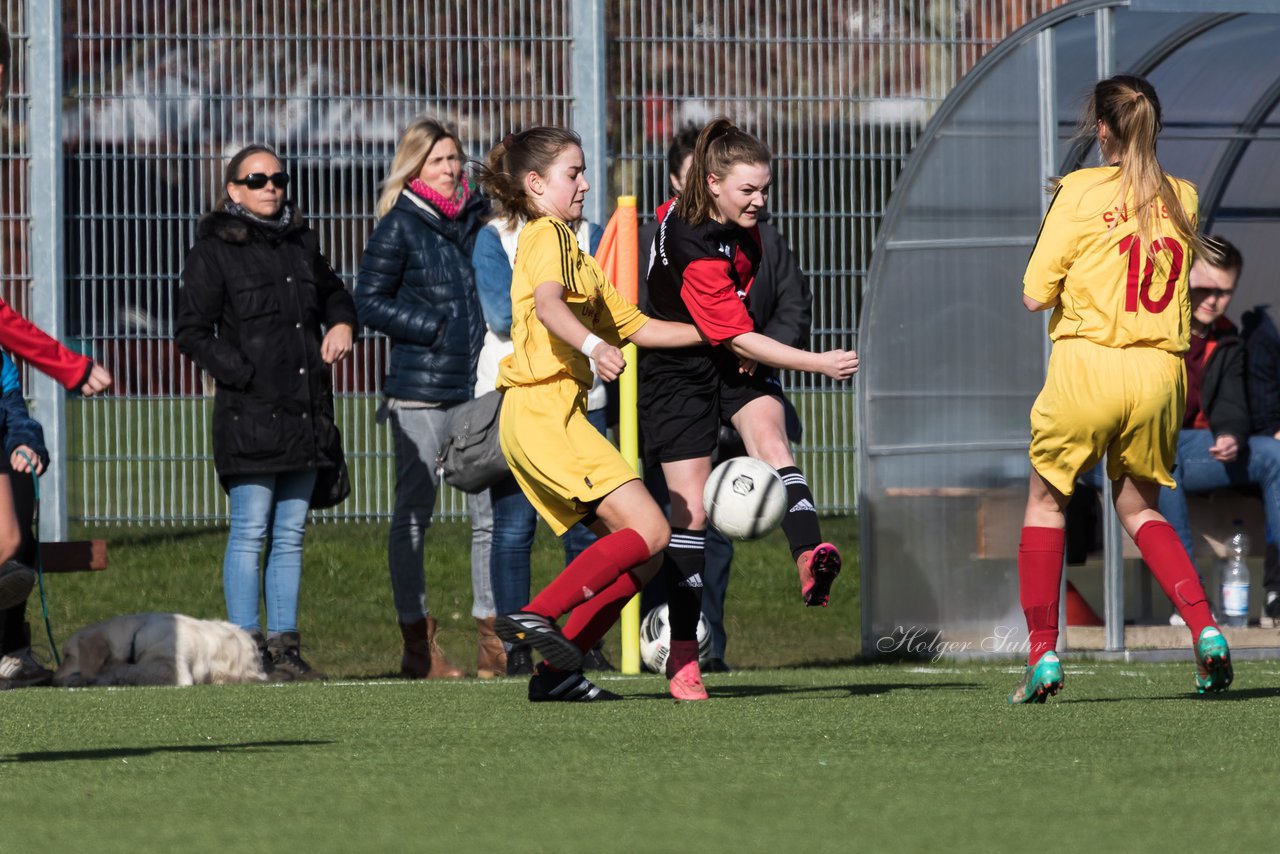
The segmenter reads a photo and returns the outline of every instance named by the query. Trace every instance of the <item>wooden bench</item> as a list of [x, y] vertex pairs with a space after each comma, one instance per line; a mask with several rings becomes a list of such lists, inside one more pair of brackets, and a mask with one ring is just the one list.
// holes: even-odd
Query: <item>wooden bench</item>
[[[1226, 540], [1234, 532], [1234, 521], [1240, 519], [1250, 540], [1250, 556], [1262, 557], [1265, 553], [1265, 515], [1260, 498], [1227, 487], [1209, 494], [1188, 496], [1188, 509], [1193, 535], [1194, 556], [1197, 561], [1221, 559], [1227, 557]], [[1026, 499], [1025, 493], [988, 492], [976, 497], [977, 557], [997, 559], [1016, 559]], [[1137, 559], [1141, 556], [1131, 538], [1122, 530], [1123, 556], [1127, 559]]]
[[91, 571], [103, 571], [107, 569], [107, 544], [104, 539], [40, 543], [39, 550], [42, 572], [57, 573]]
[[[1227, 556], [1226, 541], [1233, 531], [1235, 520], [1240, 520], [1250, 539], [1254, 593], [1261, 590], [1262, 568], [1258, 565], [1265, 554], [1265, 513], [1258, 494], [1231, 488], [1226, 488], [1208, 494], [1188, 496], [1188, 511], [1193, 533], [1193, 558], [1210, 587], [1216, 584], [1219, 562]], [[1026, 501], [1026, 488], [990, 489], [962, 487], [892, 488], [886, 490], [886, 496], [904, 499], [945, 499], [970, 502], [974, 512], [973, 554], [975, 559], [1016, 561]], [[1100, 580], [1089, 571], [1102, 567], [1102, 549], [1095, 543], [1082, 563], [1072, 562], [1068, 577], [1075, 577], [1081, 591], [1097, 613], [1101, 613]], [[1138, 621], [1150, 620], [1159, 603], [1152, 591], [1149, 573], [1141, 572], [1129, 577], [1136, 579], [1133, 603]], [[1141, 556], [1129, 535], [1121, 530], [1122, 556], [1126, 563], [1140, 560]], [[1083, 569], [1087, 575], [1077, 575]], [[1250, 598], [1260, 599], [1260, 593]]]

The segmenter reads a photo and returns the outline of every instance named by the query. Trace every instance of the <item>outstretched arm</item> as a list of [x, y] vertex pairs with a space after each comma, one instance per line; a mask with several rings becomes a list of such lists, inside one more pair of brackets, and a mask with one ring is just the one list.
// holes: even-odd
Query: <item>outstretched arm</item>
[[734, 337], [725, 342], [726, 346], [741, 359], [756, 362], [774, 367], [822, 374], [836, 380], [847, 380], [855, 374], [859, 365], [859, 359], [855, 351], [838, 349], [824, 352], [812, 352], [791, 347], [759, 333], [749, 332]]
[[87, 357], [71, 351], [20, 315], [4, 302], [0, 300], [0, 346], [11, 351], [69, 390], [78, 390], [86, 396], [98, 393], [111, 385], [111, 373]]
[[649, 318], [645, 325], [630, 336], [630, 340], [641, 347], [657, 349], [668, 348], [682, 348], [707, 343], [695, 325]]

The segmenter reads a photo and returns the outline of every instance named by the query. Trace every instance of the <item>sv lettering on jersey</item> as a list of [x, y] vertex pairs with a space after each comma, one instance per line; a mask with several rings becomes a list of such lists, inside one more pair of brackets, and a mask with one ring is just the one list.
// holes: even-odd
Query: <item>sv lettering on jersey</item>
[[[1103, 222], [1110, 228], [1114, 228], [1118, 223], [1124, 223], [1129, 221], [1131, 213], [1126, 205], [1114, 207], [1110, 210], [1104, 212], [1102, 215]], [[1162, 204], [1160, 207], [1160, 219], [1169, 219], [1168, 207]]]

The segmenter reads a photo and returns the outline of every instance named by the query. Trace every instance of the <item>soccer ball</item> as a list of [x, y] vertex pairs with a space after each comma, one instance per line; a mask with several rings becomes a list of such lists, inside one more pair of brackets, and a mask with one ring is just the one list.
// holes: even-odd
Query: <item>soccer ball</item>
[[778, 526], [786, 512], [786, 489], [778, 473], [765, 462], [749, 457], [736, 457], [721, 463], [712, 471], [704, 488], [704, 506], [711, 524], [727, 537], [739, 540], [750, 540], [763, 536]]
[[[648, 612], [640, 626], [640, 652], [642, 661], [651, 670], [660, 674], [665, 673], [665, 665], [670, 653], [670, 630], [668, 604], [663, 604]], [[704, 664], [709, 660], [711, 653], [711, 635], [710, 626], [704, 615], [700, 615], [696, 632], [698, 643], [700, 664]]]

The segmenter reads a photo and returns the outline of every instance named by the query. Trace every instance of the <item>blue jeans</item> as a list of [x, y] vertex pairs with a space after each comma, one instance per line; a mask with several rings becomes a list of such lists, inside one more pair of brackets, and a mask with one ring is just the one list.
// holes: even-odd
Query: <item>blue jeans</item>
[[270, 545], [265, 568], [265, 593], [268, 633], [297, 631], [297, 612], [302, 564], [302, 542], [316, 473], [314, 469], [274, 474], [230, 477], [231, 528], [224, 559], [223, 580], [229, 621], [249, 631], [259, 630], [260, 556], [269, 531]]
[[1268, 543], [1272, 540], [1280, 524], [1280, 441], [1268, 436], [1251, 436], [1234, 461], [1227, 463], [1217, 461], [1208, 453], [1215, 440], [1210, 430], [1201, 429], [1183, 429], [1179, 436], [1176, 467], [1173, 474], [1179, 489], [1161, 488], [1158, 509], [1176, 531], [1189, 555], [1193, 555], [1193, 542], [1185, 495], [1212, 491], [1223, 487], [1256, 484], [1261, 488], [1266, 521]]
[[[386, 408], [379, 413], [379, 418], [387, 417], [392, 427], [396, 466], [395, 500], [388, 542], [388, 565], [395, 609], [400, 623], [414, 623], [428, 616], [424, 559], [424, 536], [431, 523], [439, 487], [436, 460], [445, 435], [448, 411], [443, 408]], [[494, 615], [488, 556], [491, 525], [487, 502], [481, 498], [467, 502], [473, 526], [472, 550], [473, 617], [485, 617]]]
[[[509, 476], [491, 488], [489, 494], [492, 510], [492, 532], [490, 568], [494, 607], [498, 615], [518, 610], [529, 602], [531, 593], [531, 555], [537, 523], [537, 513], [519, 487], [514, 478]], [[596, 535], [579, 523], [561, 537], [564, 548], [566, 566], [595, 541]], [[588, 419], [604, 434], [607, 429], [605, 410], [599, 409], [588, 412]]]

